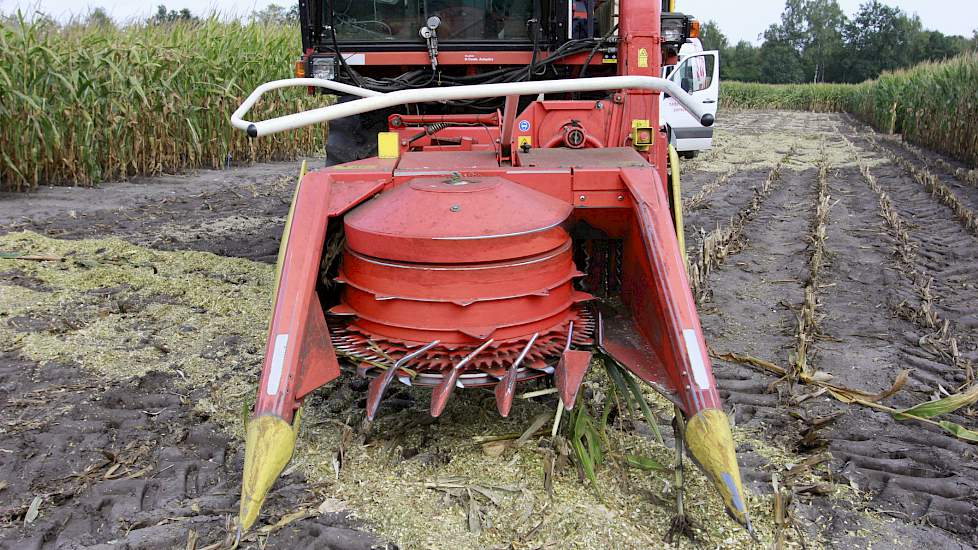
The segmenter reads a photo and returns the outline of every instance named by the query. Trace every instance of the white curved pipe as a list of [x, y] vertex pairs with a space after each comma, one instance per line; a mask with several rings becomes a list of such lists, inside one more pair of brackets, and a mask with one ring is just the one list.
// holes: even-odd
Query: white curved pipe
[[[571, 92], [586, 92], [617, 89], [648, 89], [668, 93], [705, 126], [711, 126], [714, 120], [713, 115], [707, 112], [704, 106], [674, 82], [657, 77], [637, 76], [615, 76], [594, 78], [503, 83], [430, 88], [408, 89], [387, 93], [376, 92], [327, 80], [302, 78], [273, 81], [259, 86], [232, 115], [231, 122], [235, 128], [245, 131], [252, 137], [257, 137], [359, 114], [409, 104], [477, 99], [518, 95], [532, 95]], [[296, 86], [316, 86], [354, 95], [360, 95], [362, 99], [327, 106], [257, 122], [248, 121], [243, 118], [261, 95], [270, 90]]]
[[324, 79], [310, 78], [291, 78], [271, 81], [258, 86], [242, 103], [231, 116], [231, 122], [233, 127], [243, 130], [247, 130], [248, 122], [241, 119], [254, 105], [263, 94], [278, 89], [290, 87], [316, 87], [325, 88], [336, 92], [365, 97], [371, 97], [383, 95], [383, 93]]

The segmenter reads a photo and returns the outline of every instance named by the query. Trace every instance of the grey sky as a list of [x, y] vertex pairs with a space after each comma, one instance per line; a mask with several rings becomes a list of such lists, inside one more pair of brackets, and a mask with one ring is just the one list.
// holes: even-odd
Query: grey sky
[[[772, 23], [778, 21], [784, 6], [784, 0], [756, 0], [748, 2], [738, 2], [723, 0], [677, 0], [677, 9], [686, 13], [691, 14], [704, 21], [714, 19], [733, 44], [741, 39], [757, 43], [759, 35]], [[925, 28], [940, 31], [946, 34], [955, 34], [971, 37], [973, 32], [978, 26], [978, 0], [882, 0], [886, 4], [899, 7], [909, 14], [918, 14]], [[868, 0], [838, 0], [843, 10], [850, 16], [858, 10], [859, 6]]]
[[[73, 14], [83, 14], [94, 7], [103, 7], [115, 18], [124, 20], [145, 18], [153, 12], [158, 4], [163, 3], [170, 9], [188, 8], [198, 14], [214, 11], [229, 15], [245, 15], [268, 4], [291, 5], [295, 0], [279, 0], [275, 2], [267, 0], [206, 0], [202, 1], [184, 0], [0, 0], [0, 11], [7, 12], [15, 11], [18, 7], [28, 9], [33, 7], [61, 19], [69, 17]], [[678, 9], [705, 21], [711, 19], [717, 22], [724, 33], [734, 42], [742, 39], [757, 42], [758, 36], [770, 24], [778, 20], [785, 0], [757, 0], [737, 2], [729, 0], [677, 0]], [[949, 34], [961, 34], [969, 37], [978, 25], [978, 0], [883, 0], [886, 4], [898, 6], [908, 13], [919, 15], [925, 27]], [[856, 11], [863, 0], [839, 0], [840, 5], [850, 15]]]

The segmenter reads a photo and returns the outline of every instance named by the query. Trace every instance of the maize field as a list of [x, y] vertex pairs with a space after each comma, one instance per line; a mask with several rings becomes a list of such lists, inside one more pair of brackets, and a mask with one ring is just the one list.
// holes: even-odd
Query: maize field
[[[290, 159], [321, 149], [326, 137], [322, 127], [292, 132], [268, 139], [250, 141], [227, 123], [231, 113], [259, 83], [290, 76], [300, 37], [296, 27], [210, 20], [206, 21], [110, 28], [83, 26], [56, 28], [24, 21], [0, 25], [0, 190], [28, 190], [40, 184], [91, 184], [200, 168], [220, 168], [230, 163]], [[327, 96], [309, 97], [295, 90], [287, 94], [271, 94], [256, 107], [256, 117], [292, 112], [304, 105], [322, 105]]]
[[725, 108], [744, 109], [786, 109], [819, 112], [848, 112], [885, 133], [898, 133], [911, 143], [944, 153], [973, 167], [978, 166], [978, 97], [978, 52], [941, 62], [927, 63], [905, 70], [884, 74], [875, 80], [856, 85], [840, 84], [799, 84], [777, 85], [731, 82], [722, 82], [721, 100]]

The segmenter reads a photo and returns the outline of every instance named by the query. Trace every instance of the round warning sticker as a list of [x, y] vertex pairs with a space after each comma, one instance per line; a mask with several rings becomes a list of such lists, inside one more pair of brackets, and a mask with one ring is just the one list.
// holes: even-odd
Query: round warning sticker
[[520, 121], [519, 122], [518, 127], [521, 132], [527, 132], [529, 131], [531, 126], [529, 121], [527, 120], [522, 120]]

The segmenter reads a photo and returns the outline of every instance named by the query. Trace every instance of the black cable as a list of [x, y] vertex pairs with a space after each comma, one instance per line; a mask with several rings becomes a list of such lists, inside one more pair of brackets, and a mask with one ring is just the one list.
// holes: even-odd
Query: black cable
[[584, 78], [591, 61], [596, 53], [603, 43], [604, 43], [618, 30], [618, 24], [615, 24], [594, 46], [589, 53], [585, 61], [578, 78]]
[[532, 54], [530, 63], [527, 72], [527, 80], [532, 79], [537, 58], [538, 52], [538, 34], [535, 28], [537, 26], [538, 20], [534, 18], [529, 20], [526, 24], [531, 35], [532, 43]]
[[342, 68], [348, 73], [350, 77], [357, 86], [363, 87], [363, 84], [359, 77], [348, 65], [345, 58], [340, 51], [336, 34], [335, 21], [335, 8], [333, 0], [327, 0], [327, 4], [329, 11], [329, 24], [331, 37], [334, 53], [338, 59]]
[[[537, 59], [539, 50], [538, 35], [534, 32], [534, 55], [529, 68], [516, 67], [499, 69], [474, 75], [453, 76], [441, 73], [440, 84], [448, 86], [474, 84], [487, 84], [505, 82], [516, 82], [530, 80], [533, 76], [546, 74], [551, 69], [556, 77], [558, 73], [555, 67], [556, 62], [575, 54], [590, 50], [589, 61], [601, 45], [617, 27], [598, 42], [592, 38], [567, 41], [556, 49], [553, 54], [542, 60]], [[361, 75], [348, 65], [340, 52], [336, 34], [333, 1], [329, 0], [332, 49], [339, 59], [342, 68], [354, 85], [376, 91], [387, 92], [410, 88], [422, 88], [430, 85], [438, 75], [437, 71], [416, 70], [391, 78], [375, 79]], [[477, 106], [491, 111], [494, 107], [494, 99], [488, 99], [448, 102], [449, 105], [464, 106]]]

